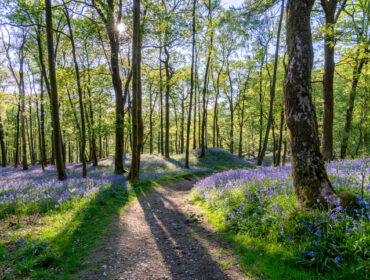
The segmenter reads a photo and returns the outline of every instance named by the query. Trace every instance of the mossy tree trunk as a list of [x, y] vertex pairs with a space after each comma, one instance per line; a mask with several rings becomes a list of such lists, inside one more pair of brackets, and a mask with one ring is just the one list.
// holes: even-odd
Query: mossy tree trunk
[[299, 203], [304, 206], [311, 206], [317, 202], [334, 204], [340, 202], [340, 198], [334, 191], [328, 178], [320, 150], [320, 146], [318, 134], [318, 128], [315, 110], [312, 101], [310, 85], [313, 57], [312, 38], [310, 24], [310, 13], [315, 0], [288, 0], [287, 11], [287, 38], [289, 62], [284, 84], [284, 96], [285, 114], [291, 147], [291, 161], [295, 192]]

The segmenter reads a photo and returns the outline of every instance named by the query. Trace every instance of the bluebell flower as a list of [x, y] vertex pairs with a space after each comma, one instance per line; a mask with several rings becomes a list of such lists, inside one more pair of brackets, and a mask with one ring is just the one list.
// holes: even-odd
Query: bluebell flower
[[312, 251], [311, 251], [307, 253], [307, 255], [312, 257], [316, 254]]

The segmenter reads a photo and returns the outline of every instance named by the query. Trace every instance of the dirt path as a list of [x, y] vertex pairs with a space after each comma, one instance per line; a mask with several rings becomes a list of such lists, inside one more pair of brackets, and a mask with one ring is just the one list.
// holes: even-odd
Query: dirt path
[[97, 264], [95, 268], [79, 273], [78, 279], [118, 279], [137, 280], [172, 279], [176, 280], [195, 279], [201, 280], [236, 279], [247, 279], [239, 267], [235, 258], [230, 254], [226, 244], [220, 240], [214, 230], [200, 218], [199, 222], [189, 222], [189, 215], [196, 212], [188, 199], [189, 192], [195, 181], [182, 181], [154, 190], [148, 194], [139, 196], [138, 200], [130, 204], [123, 215], [119, 216], [116, 223], [112, 224], [110, 229], [114, 234], [96, 249], [96, 252], [86, 260]]

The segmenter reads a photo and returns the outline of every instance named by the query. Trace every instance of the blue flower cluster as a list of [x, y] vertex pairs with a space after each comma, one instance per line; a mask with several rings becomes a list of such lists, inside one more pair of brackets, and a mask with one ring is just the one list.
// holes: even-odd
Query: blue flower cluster
[[298, 262], [327, 269], [339, 266], [348, 261], [361, 261], [369, 258], [370, 237], [370, 211], [369, 207], [370, 191], [369, 184], [370, 158], [361, 160], [330, 163], [326, 165], [328, 173], [337, 192], [348, 191], [358, 194], [358, 201], [353, 210], [344, 209], [338, 205], [328, 210], [305, 210], [296, 208], [296, 202], [291, 174], [290, 167], [264, 168], [259, 169], [230, 171], [219, 173], [199, 181], [196, 185], [194, 191], [194, 197], [199, 200], [213, 212], [219, 213], [223, 218], [223, 223], [237, 234], [246, 234], [254, 238], [263, 238], [287, 246], [291, 246], [295, 252]]

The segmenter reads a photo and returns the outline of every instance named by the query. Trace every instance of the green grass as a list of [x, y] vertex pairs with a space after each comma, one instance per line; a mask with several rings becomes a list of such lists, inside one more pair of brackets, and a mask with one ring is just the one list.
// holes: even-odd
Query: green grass
[[223, 224], [223, 219], [220, 214], [210, 210], [199, 202], [197, 202], [198, 209], [207, 217], [207, 221], [217, 230], [221, 238], [229, 242], [234, 253], [238, 255], [240, 264], [244, 273], [252, 278], [263, 279], [273, 279], [271, 280], [289, 279], [348, 279], [336, 276], [331, 278], [331, 277], [320, 275], [315, 272], [298, 266], [293, 263], [285, 260], [293, 256], [292, 250], [288, 250], [275, 243], [267, 242], [258, 238], [252, 238], [245, 234], [237, 235]]
[[[13, 252], [11, 257], [0, 259], [0, 268], [4, 271], [11, 266], [13, 270], [6, 275], [0, 275], [5, 279], [31, 278], [36, 279], [77, 279], [76, 273], [88, 265], [81, 263], [93, 250], [102, 239], [109, 237], [111, 233], [107, 231], [109, 225], [122, 214], [124, 206], [134, 200], [139, 193], [145, 193], [155, 188], [181, 180], [207, 175], [209, 172], [201, 173], [185, 173], [152, 179], [144, 179], [140, 183], [130, 184], [132, 188], [128, 191], [124, 189], [113, 192], [108, 188], [87, 205], [77, 210], [69, 210], [62, 214], [47, 214], [36, 219], [34, 223], [28, 223], [27, 217], [22, 217], [15, 226], [9, 224], [9, 220], [1, 220], [2, 229], [11, 233], [12, 240], [7, 240], [8, 246], [0, 251], [2, 257], [9, 251]], [[38, 242], [36, 247], [26, 241], [35, 237], [34, 232], [45, 242]], [[22, 239], [26, 240], [25, 244], [17, 249], [16, 244]]]
[[[199, 168], [185, 173], [183, 167], [185, 155], [174, 155], [168, 160], [160, 156], [154, 156], [144, 155], [143, 160], [144, 164], [142, 171], [146, 174], [154, 172], [162, 174], [158, 177], [143, 179], [138, 183], [133, 184], [128, 182], [129, 189], [124, 188], [116, 189], [113, 184], [98, 194], [96, 198], [69, 202], [69, 207], [50, 210], [30, 215], [20, 213], [9, 215], [0, 220], [0, 234], [2, 238], [0, 242], [0, 279], [78, 279], [78, 272], [83, 269], [93, 269], [96, 264], [84, 262], [98, 245], [112, 234], [108, 231], [109, 227], [120, 215], [124, 215], [124, 208], [141, 193], [145, 193], [154, 188], [159, 187], [181, 180], [185, 180], [208, 175], [225, 169], [225, 162], [229, 163], [229, 168], [248, 168], [249, 164], [233, 155], [224, 151], [209, 149], [206, 154], [206, 158], [199, 160], [197, 151], [190, 153], [190, 162], [191, 168]], [[96, 172], [112, 169], [112, 163], [107, 161], [97, 168]]]

